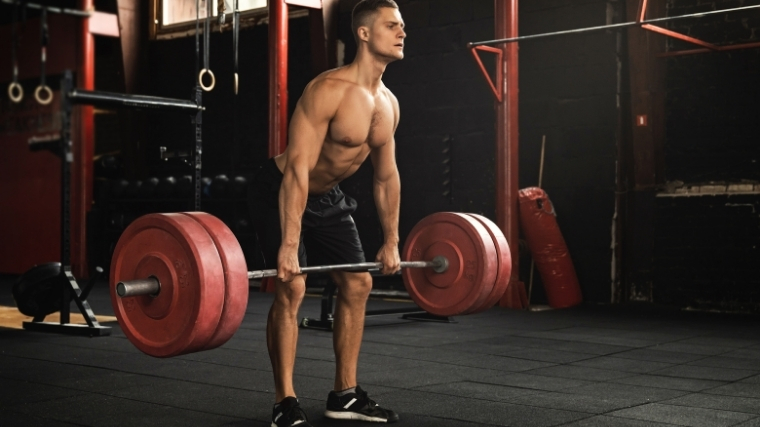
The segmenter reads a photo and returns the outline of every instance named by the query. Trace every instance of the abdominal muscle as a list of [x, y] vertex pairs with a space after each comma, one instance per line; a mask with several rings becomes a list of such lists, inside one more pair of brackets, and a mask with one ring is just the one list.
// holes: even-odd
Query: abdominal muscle
[[[341, 182], [355, 173], [368, 156], [370, 151], [369, 147], [367, 143], [362, 143], [358, 145], [349, 145], [337, 142], [327, 138], [324, 142], [320, 155], [315, 166], [309, 173], [309, 195], [316, 195], [325, 194]], [[284, 171], [285, 159], [285, 155], [280, 155], [275, 159], [279, 169]]]

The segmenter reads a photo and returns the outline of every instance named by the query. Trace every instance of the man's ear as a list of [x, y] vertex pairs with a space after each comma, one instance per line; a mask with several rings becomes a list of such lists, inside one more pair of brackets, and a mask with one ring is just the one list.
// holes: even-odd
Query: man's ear
[[368, 41], [369, 35], [369, 28], [365, 26], [360, 26], [357, 31], [359, 39], [363, 41]]

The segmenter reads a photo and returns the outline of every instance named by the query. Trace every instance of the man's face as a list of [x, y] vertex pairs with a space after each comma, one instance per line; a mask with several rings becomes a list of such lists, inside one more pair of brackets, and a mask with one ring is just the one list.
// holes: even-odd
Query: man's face
[[404, 55], [403, 51], [406, 34], [404, 30], [404, 22], [398, 9], [383, 7], [378, 10], [375, 14], [375, 18], [369, 32], [368, 45], [370, 52], [381, 57], [385, 58], [391, 62], [397, 60], [403, 59]]

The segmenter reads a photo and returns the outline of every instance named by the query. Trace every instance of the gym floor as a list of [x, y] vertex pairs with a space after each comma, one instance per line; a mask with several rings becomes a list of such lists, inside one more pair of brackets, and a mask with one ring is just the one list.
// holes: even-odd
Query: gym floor
[[[678, 311], [642, 306], [584, 306], [572, 309], [530, 312], [494, 308], [482, 314], [456, 317], [453, 324], [404, 321], [396, 315], [368, 318], [360, 360], [360, 383], [374, 399], [400, 413], [399, 426], [700, 426], [760, 426], [760, 317]], [[91, 338], [38, 333], [0, 327], [0, 426], [270, 426], [273, 381], [265, 344], [265, 319], [272, 295], [253, 292], [241, 330], [222, 348], [169, 359], [156, 359], [142, 354], [129, 343], [115, 322], [110, 337]], [[333, 360], [331, 333], [301, 329], [296, 367], [296, 386], [303, 404], [314, 426], [355, 426], [367, 424], [329, 421], [322, 416], [326, 394], [332, 386]], [[98, 284], [89, 299], [97, 315], [113, 315], [106, 286]], [[14, 306], [11, 294], [12, 276], [0, 277], [0, 306]], [[318, 318], [321, 299], [311, 296], [305, 299], [301, 315]], [[408, 302], [370, 300], [369, 309], [408, 307]]]

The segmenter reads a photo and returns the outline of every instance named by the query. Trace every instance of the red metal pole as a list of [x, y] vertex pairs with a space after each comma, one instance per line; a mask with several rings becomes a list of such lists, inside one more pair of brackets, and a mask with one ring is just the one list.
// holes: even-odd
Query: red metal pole
[[[72, 271], [76, 277], [83, 278], [88, 276], [86, 237], [86, 216], [92, 205], [93, 164], [94, 148], [94, 110], [92, 106], [79, 106], [76, 132], [73, 137], [73, 157], [71, 191], [71, 251]], [[77, 87], [86, 90], [94, 90], [95, 72], [95, 65], [94, 38], [89, 29], [89, 18], [81, 18], [79, 28], [81, 46], [77, 76]], [[94, 10], [94, 0], [79, 0], [78, 4], [79, 10]]]
[[[504, 54], [499, 65], [503, 71], [501, 88], [502, 92], [502, 101], [497, 103], [496, 114], [497, 129], [496, 162], [497, 189], [496, 202], [496, 222], [503, 231], [511, 248], [513, 269], [510, 281], [510, 289], [500, 301], [500, 305], [516, 308], [522, 308], [520, 293], [514, 291], [524, 291], [524, 285], [519, 279], [519, 264], [518, 185], [519, 133], [518, 96], [519, 90], [518, 81], [518, 43], [503, 44]], [[518, 0], [495, 0], [495, 33], [496, 39], [518, 37]]]
[[287, 89], [288, 77], [288, 7], [284, 0], [269, 0], [269, 78], [270, 82], [269, 129], [269, 157], [275, 156], [283, 152], [287, 144], [287, 129], [288, 95]]

